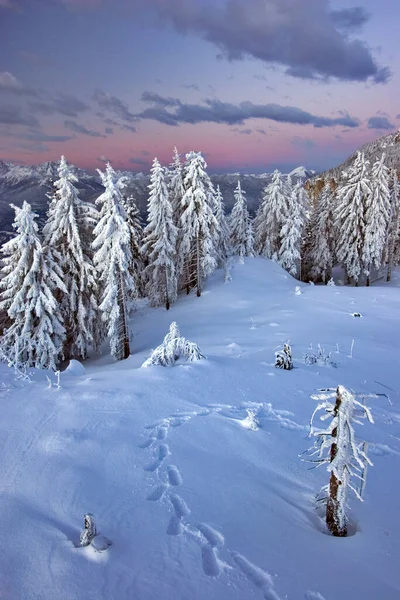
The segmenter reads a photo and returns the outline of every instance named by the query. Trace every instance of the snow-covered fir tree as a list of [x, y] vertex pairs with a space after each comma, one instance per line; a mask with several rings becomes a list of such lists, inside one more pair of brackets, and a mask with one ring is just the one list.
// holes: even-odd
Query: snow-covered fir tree
[[55, 193], [49, 208], [47, 221], [43, 229], [44, 243], [57, 252], [66, 292], [58, 291], [57, 296], [66, 332], [66, 337], [63, 350], [63, 358], [71, 358], [82, 359], [86, 358], [90, 347], [96, 348], [100, 340], [100, 326], [97, 302], [97, 292], [96, 273], [91, 257], [88, 252], [88, 244], [82, 238], [88, 235], [88, 229], [94, 225], [93, 209], [81, 201], [76, 185], [78, 180], [62, 155], [58, 170], [59, 179], [54, 182]]
[[183, 167], [181, 162], [180, 155], [176, 147], [174, 147], [172, 164], [170, 166], [168, 186], [168, 191], [173, 213], [174, 224], [179, 227], [182, 210], [182, 199], [185, 192], [183, 180]]
[[107, 325], [108, 333], [110, 340], [111, 354], [118, 360], [127, 358], [130, 354], [127, 309], [127, 299], [134, 285], [130, 271], [131, 259], [131, 237], [126, 215], [122, 205], [122, 194], [115, 171], [108, 162], [105, 173], [98, 171], [106, 191], [97, 199], [97, 203], [101, 205], [101, 217], [94, 231], [95, 239], [92, 245], [95, 251], [94, 262], [98, 272], [101, 286], [101, 301], [100, 308], [104, 321]]
[[219, 232], [217, 248], [217, 258], [219, 267], [223, 267], [231, 253], [230, 236], [230, 229], [225, 212], [225, 208], [221, 191], [220, 192], [220, 187], [218, 184], [214, 199], [214, 212], [219, 228]]
[[310, 234], [310, 241], [308, 250], [307, 261], [310, 265], [309, 276], [313, 281], [320, 281], [327, 283], [332, 276], [332, 270], [334, 262], [334, 253], [335, 237], [333, 211], [333, 205], [334, 201], [331, 183], [326, 182], [320, 194], [313, 214], [311, 219]]
[[[362, 500], [353, 479], [362, 479], [361, 475], [367, 464], [372, 465], [362, 448], [362, 444], [356, 440], [353, 423], [360, 423], [360, 418], [367, 418], [372, 424], [374, 421], [368, 408], [357, 400], [352, 393], [342, 386], [338, 386], [335, 393], [323, 393], [312, 397], [320, 402], [312, 414], [310, 436], [317, 436], [316, 442], [309, 452], [311, 456], [317, 455], [317, 465], [327, 464], [327, 469], [330, 473], [330, 484], [322, 490], [327, 492], [326, 511], [326, 519], [327, 527], [334, 536], [343, 537], [347, 535], [347, 499], [348, 489], [352, 490], [358, 499]], [[314, 417], [318, 411], [323, 411], [321, 421], [331, 417], [330, 423], [323, 429], [314, 430]]]
[[254, 225], [255, 233], [255, 247], [256, 253], [267, 258], [276, 260], [281, 246], [281, 231], [284, 224], [287, 212], [288, 198], [288, 188], [287, 181], [278, 170], [275, 170], [271, 183], [266, 187], [256, 216]]
[[150, 192], [148, 207], [148, 223], [144, 231], [144, 242], [141, 250], [147, 256], [148, 264], [146, 268], [146, 293], [152, 305], [157, 306], [165, 304], [167, 311], [177, 296], [177, 275], [175, 266], [176, 254], [177, 229], [174, 224], [171, 204], [168, 197], [168, 191], [165, 179], [164, 171], [156, 157], [152, 165], [149, 188]]
[[126, 218], [129, 227], [130, 237], [131, 261], [129, 267], [133, 282], [133, 285], [130, 294], [131, 299], [145, 296], [145, 285], [143, 273], [145, 265], [144, 257], [141, 251], [141, 247], [143, 242], [143, 230], [140, 217], [140, 212], [133, 196], [131, 195], [127, 197], [123, 196], [121, 202], [122, 206], [125, 210]]
[[213, 212], [214, 196], [214, 190], [209, 177], [206, 172], [206, 163], [200, 152], [192, 152], [186, 155], [186, 161], [184, 183], [185, 192], [182, 201], [182, 212], [180, 221], [182, 237], [178, 249], [182, 262], [181, 270], [182, 286], [189, 293], [191, 288], [196, 287], [197, 296], [201, 296], [202, 286], [205, 278], [214, 271], [217, 265], [217, 250], [219, 231], [218, 223]]
[[292, 187], [291, 193], [287, 200], [287, 209], [286, 218], [280, 232], [281, 245], [278, 252], [277, 262], [292, 275], [296, 277], [299, 273], [301, 260], [301, 256], [300, 252], [304, 225], [304, 210], [300, 203], [299, 196], [295, 187]]
[[63, 274], [60, 267], [57, 252], [43, 247], [39, 238], [38, 227], [35, 221], [37, 216], [31, 209], [30, 203], [24, 202], [21, 208], [11, 205], [15, 211], [15, 220], [13, 226], [17, 233], [16, 237], [3, 245], [2, 250], [4, 265], [2, 269], [3, 276], [0, 282], [0, 309], [7, 311], [11, 323], [1, 339], [1, 349], [11, 364], [18, 368], [25, 367], [32, 367], [48, 369], [55, 369], [62, 351], [65, 335], [60, 309], [54, 294], [55, 290], [66, 291], [62, 278]]
[[235, 199], [235, 203], [230, 218], [230, 239], [232, 254], [239, 257], [240, 262], [244, 263], [244, 257], [249, 257], [254, 256], [254, 241], [252, 221], [249, 215], [245, 198], [245, 191], [241, 189], [240, 181], [238, 181], [237, 187], [234, 193]]
[[358, 152], [357, 157], [339, 186], [336, 193], [337, 199], [335, 214], [335, 228], [337, 232], [336, 254], [338, 262], [345, 270], [347, 277], [351, 278], [357, 285], [360, 276], [363, 270], [363, 249], [365, 242], [365, 232], [366, 226], [365, 217], [367, 200], [372, 195], [371, 182], [369, 176], [369, 162], [363, 153]]
[[362, 257], [364, 269], [364, 273], [367, 278], [367, 285], [370, 285], [370, 278], [371, 268], [380, 269], [386, 242], [390, 211], [389, 168], [384, 164], [385, 158], [385, 153], [374, 164], [371, 171], [372, 194], [366, 196], [365, 220], [365, 232]]
[[390, 200], [390, 214], [388, 231], [384, 257], [384, 261], [387, 266], [387, 281], [391, 281], [392, 272], [393, 266], [400, 264], [400, 184], [397, 172], [394, 168], [391, 173]]

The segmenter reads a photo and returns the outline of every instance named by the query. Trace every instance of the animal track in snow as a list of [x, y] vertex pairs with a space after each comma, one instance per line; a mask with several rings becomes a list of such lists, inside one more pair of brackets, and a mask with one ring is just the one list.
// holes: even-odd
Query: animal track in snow
[[167, 534], [172, 536], [176, 536], [182, 533], [183, 531], [183, 527], [182, 523], [181, 518], [176, 516], [177, 515], [173, 515], [170, 520], [167, 530]]
[[[225, 544], [224, 536], [212, 527], [206, 523], [190, 524], [186, 518], [192, 513], [183, 498], [177, 494], [169, 494], [169, 500], [173, 509], [166, 533], [170, 536], [177, 536], [185, 533], [200, 545], [203, 573], [209, 577], [216, 577], [220, 575], [224, 567], [233, 568], [218, 558], [218, 552]], [[281, 426], [293, 429], [303, 429], [299, 425], [287, 417], [294, 416], [287, 411], [274, 410], [271, 404], [254, 403], [244, 403], [238, 407], [226, 404], [211, 404], [204, 407], [198, 412], [183, 412], [172, 414], [169, 418], [158, 421], [152, 425], [146, 426], [147, 430], [152, 430], [150, 437], [139, 446], [144, 449], [152, 447], [155, 442], [165, 440], [169, 432], [169, 427], [178, 427], [186, 423], [196, 416], [207, 416], [211, 414], [218, 414], [223, 417], [238, 419], [241, 413], [249, 408], [255, 409], [259, 416], [279, 422]], [[274, 584], [270, 575], [259, 567], [253, 564], [245, 557], [237, 552], [230, 552], [237, 568], [245, 575], [249, 582], [262, 590], [264, 600], [281, 600], [274, 590]], [[153, 488], [147, 496], [147, 500], [155, 502], [160, 500], [168, 493], [170, 488], [180, 486], [183, 480], [177, 465], [169, 465], [166, 470], [167, 482], [160, 484]], [[157, 458], [143, 469], [149, 472], [157, 471], [162, 465], [165, 459], [172, 454], [167, 443], [159, 443], [157, 450]], [[305, 596], [310, 600], [324, 600], [322, 596]]]
[[144, 449], [151, 447], [155, 440], [156, 439], [151, 437], [144, 441], [143, 443], [139, 444], [139, 448]]
[[162, 461], [170, 455], [170, 453], [169, 446], [166, 444], [160, 444], [158, 451], [158, 460], [161, 461]]
[[224, 537], [217, 531], [210, 526], [204, 523], [201, 523], [196, 525], [197, 528], [207, 541], [211, 547], [219, 547], [224, 545]]
[[183, 499], [179, 496], [175, 494], [170, 496], [170, 500], [175, 512], [175, 515], [179, 518], [185, 517], [189, 515], [190, 514], [190, 510], [187, 506]]
[[231, 553], [236, 564], [248, 579], [252, 583], [263, 591], [265, 600], [280, 600], [278, 596], [273, 589], [274, 584], [271, 575], [260, 568], [254, 565], [243, 556], [235, 551]]
[[221, 571], [221, 566], [214, 548], [208, 544], [207, 544], [201, 548], [202, 558], [202, 564], [204, 573], [208, 576], [215, 577], [219, 575]]
[[168, 432], [168, 428], [163, 426], [159, 428], [157, 432], [157, 438], [158, 440], [162, 440], [166, 439]]
[[182, 478], [178, 468], [174, 465], [172, 465], [168, 467], [168, 480], [170, 485], [173, 486], [180, 486], [182, 483]]
[[186, 423], [190, 420], [191, 417], [187, 416], [185, 417], [176, 417], [172, 419], [171, 420], [169, 423], [171, 427], [175, 428], [180, 426]]
[[147, 500], [152, 501], [158, 501], [162, 498], [168, 487], [166, 484], [162, 484], [158, 486], [147, 496]]

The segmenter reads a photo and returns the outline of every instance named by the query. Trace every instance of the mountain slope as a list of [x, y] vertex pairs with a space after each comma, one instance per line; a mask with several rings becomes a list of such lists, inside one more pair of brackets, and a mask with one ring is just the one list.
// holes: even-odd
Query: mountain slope
[[[3, 598], [40, 598], [44, 600], [155, 600], [301, 600], [399, 599], [400, 591], [398, 573], [400, 524], [398, 518], [398, 473], [400, 465], [400, 410], [395, 348], [399, 323], [398, 289], [311, 286], [300, 284], [301, 294], [294, 293], [297, 282], [272, 262], [258, 258], [234, 267], [231, 284], [223, 284], [223, 274], [218, 270], [208, 282], [202, 298], [182, 297], [170, 310], [142, 308], [132, 314], [134, 356], [115, 364], [108, 355], [86, 362], [86, 373], [61, 373], [60, 389], [48, 387], [44, 372], [33, 375], [33, 384], [14, 377], [13, 372], [0, 364], [2, 404], [0, 470], [0, 579]], [[351, 538], [339, 539], [324, 535], [324, 524], [315, 509], [315, 494], [329, 479], [325, 468], [311, 470], [298, 456], [309, 446], [308, 422], [316, 402], [309, 397], [318, 388], [335, 386], [340, 383], [359, 392], [383, 392], [391, 395], [368, 400], [376, 423], [355, 428], [370, 443], [368, 452], [375, 465], [369, 469], [363, 504], [350, 497]], [[197, 343], [209, 359], [172, 368], [139, 368], [154, 346], [159, 344], [174, 318], [187, 338]], [[93, 512], [101, 532], [112, 540], [114, 546], [104, 554], [76, 547], [85, 512]], [[339, 366], [305, 366], [302, 356], [310, 343], [321, 343]], [[287, 372], [273, 368], [275, 349], [289, 339], [293, 346], [295, 370]], [[247, 411], [254, 410], [261, 426], [257, 431], [245, 428]], [[357, 310], [363, 318], [352, 317]]]
[[382, 153], [385, 153], [385, 164], [391, 168], [395, 168], [400, 172], [400, 132], [395, 132], [384, 136], [372, 142], [370, 142], [362, 146], [340, 165], [316, 176], [318, 178], [326, 179], [333, 178], [340, 180], [342, 172], [346, 170], [354, 161], [358, 151], [363, 152], [372, 165], [377, 159], [381, 157]]

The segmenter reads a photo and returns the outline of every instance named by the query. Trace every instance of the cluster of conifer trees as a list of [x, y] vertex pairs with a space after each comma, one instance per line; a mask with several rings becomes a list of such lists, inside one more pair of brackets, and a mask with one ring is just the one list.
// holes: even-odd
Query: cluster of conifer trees
[[89, 351], [98, 349], [105, 338], [109, 337], [111, 353], [116, 359], [128, 358], [130, 351], [128, 303], [135, 298], [147, 297], [152, 305], [170, 307], [182, 289], [189, 293], [193, 288], [200, 297], [204, 281], [217, 267], [223, 267], [232, 256], [243, 258], [258, 255], [275, 260], [292, 275], [308, 280], [329, 281], [334, 263], [342, 265], [349, 279], [357, 283], [363, 274], [369, 282], [370, 271], [387, 263], [389, 276], [393, 264], [400, 263], [399, 208], [399, 184], [396, 173], [388, 171], [383, 157], [370, 168], [362, 153], [339, 183], [327, 181], [313, 206], [301, 181], [294, 185], [290, 178], [275, 170], [270, 184], [266, 186], [255, 219], [250, 218], [240, 180], [235, 191], [235, 203], [230, 216], [226, 216], [221, 192], [212, 185], [202, 153], [189, 152], [183, 165], [175, 147], [172, 164], [166, 169], [154, 158], [150, 176], [147, 224], [142, 228], [139, 211], [133, 198], [126, 195], [126, 181], [108, 163], [104, 173], [98, 170], [104, 190], [94, 205], [80, 200], [75, 172], [62, 156], [49, 206], [46, 224], [40, 233], [32, 207], [25, 201], [21, 208], [14, 207], [16, 236], [2, 246], [3, 265], [0, 283], [0, 309], [7, 314], [8, 323], [1, 339], [1, 354], [13, 365], [55, 369], [61, 360], [86, 358]]

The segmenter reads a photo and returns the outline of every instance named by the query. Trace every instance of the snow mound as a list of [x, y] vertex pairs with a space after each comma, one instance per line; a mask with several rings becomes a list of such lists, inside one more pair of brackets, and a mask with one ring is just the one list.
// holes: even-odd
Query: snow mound
[[69, 364], [65, 370], [65, 373], [73, 377], [78, 377], [82, 376], [86, 374], [86, 372], [85, 368], [82, 363], [74, 359], [71, 359], [69, 363]]

